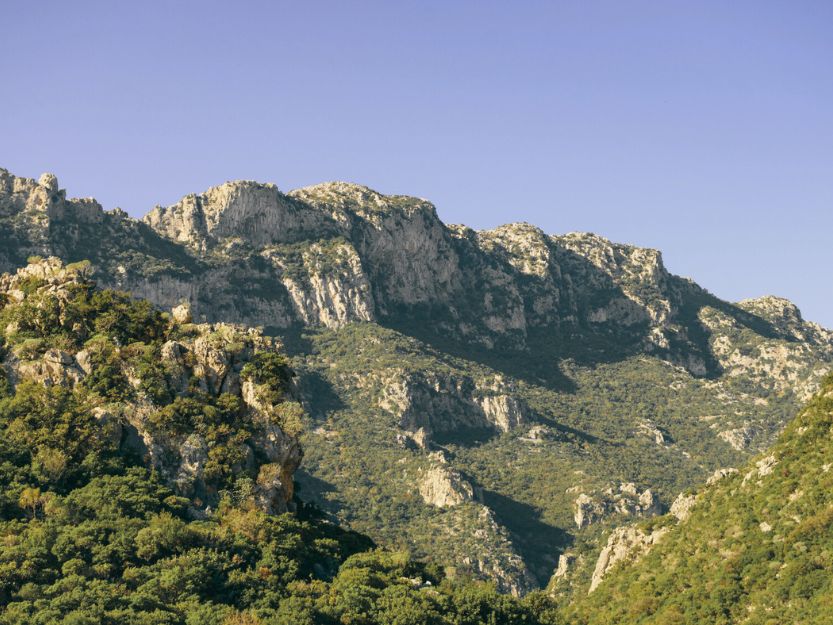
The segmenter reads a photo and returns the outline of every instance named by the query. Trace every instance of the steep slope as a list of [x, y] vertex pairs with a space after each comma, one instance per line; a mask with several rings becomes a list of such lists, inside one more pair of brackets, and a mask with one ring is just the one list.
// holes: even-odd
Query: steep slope
[[484, 584], [444, 579], [437, 567], [412, 560], [406, 554], [374, 550], [371, 540], [328, 523], [304, 505], [293, 515], [292, 476], [301, 456], [297, 438], [301, 407], [292, 399], [292, 376], [278, 345], [258, 331], [230, 325], [194, 325], [182, 306], [170, 317], [122, 293], [97, 290], [87, 277], [87, 264], [65, 267], [55, 258], [32, 264], [14, 274], [0, 277], [0, 625], [100, 624], [105, 625], [312, 625], [416, 623], [435, 625], [479, 623], [547, 625], [553, 623], [554, 605], [543, 595], [521, 601], [499, 594]]
[[732, 305], [664, 269], [660, 252], [610, 242], [593, 234], [548, 235], [528, 224], [512, 224], [486, 232], [442, 224], [429, 201], [401, 196], [385, 196], [358, 185], [331, 182], [283, 194], [272, 184], [229, 182], [133, 220], [118, 210], [105, 212], [92, 200], [69, 200], [51, 175], [34, 182], [0, 171], [0, 230], [9, 242], [0, 248], [0, 263], [12, 269], [32, 254], [55, 254], [69, 263], [89, 258], [95, 278], [104, 285], [127, 290], [169, 311], [186, 301], [195, 320], [258, 325], [284, 341], [298, 376], [298, 393], [308, 411], [305, 467], [298, 475], [302, 497], [381, 542], [440, 557], [454, 571], [492, 577], [505, 590], [519, 593], [547, 583], [565, 548], [589, 561], [604, 530], [667, 508], [681, 490], [703, 481], [717, 468], [737, 465], [768, 444], [833, 363], [833, 334], [805, 320], [790, 302], [771, 297]]
[[[252, 493], [260, 508], [269, 513], [285, 512], [293, 499], [293, 476], [302, 456], [298, 439], [303, 409], [289, 394], [292, 374], [275, 341], [257, 331], [227, 324], [193, 325], [186, 307], [178, 308], [173, 316], [164, 316], [146, 302], [134, 302], [124, 293], [96, 290], [87, 277], [87, 263], [64, 267], [57, 258], [34, 262], [13, 274], [0, 275], [0, 327], [3, 339], [0, 380], [15, 393], [15, 403], [6, 406], [9, 415], [42, 404], [44, 412], [67, 403], [87, 415], [83, 430], [70, 431], [57, 424], [55, 430], [32, 431], [21, 421], [6, 433], [5, 445], [31, 447], [46, 483], [62, 486], [73, 483], [64, 467], [92, 453], [104, 456], [120, 451], [141, 458], [176, 494], [189, 499], [192, 513], [198, 516], [218, 504], [221, 491], [233, 488], [241, 479], [252, 482]], [[15, 490], [3, 494], [15, 500]]]
[[[656, 519], [648, 526], [630, 529], [631, 536], [651, 536], [646, 553], [633, 564], [627, 562], [647, 549], [632, 542], [623, 546], [619, 564], [611, 568], [590, 595], [573, 605], [567, 618], [575, 623], [830, 623], [833, 613], [833, 441], [833, 379], [832, 375], [770, 450], [738, 471], [728, 472], [709, 486], [688, 497], [684, 512], [678, 507], [679, 522], [672, 516]], [[623, 543], [621, 536], [610, 542]]]

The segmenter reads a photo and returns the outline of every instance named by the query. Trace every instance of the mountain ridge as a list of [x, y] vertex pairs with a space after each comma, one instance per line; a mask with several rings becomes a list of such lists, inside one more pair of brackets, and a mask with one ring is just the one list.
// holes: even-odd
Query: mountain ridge
[[[286, 342], [310, 418], [303, 443], [308, 454], [298, 479], [303, 493], [331, 515], [385, 544], [399, 544], [421, 555], [434, 549], [449, 565], [497, 580], [502, 589], [520, 592], [545, 585], [566, 549], [592, 560], [601, 529], [670, 506], [676, 495], [722, 467], [735, 465], [768, 444], [833, 363], [833, 333], [801, 318], [797, 308], [771, 296], [732, 305], [666, 270], [660, 251], [615, 243], [591, 233], [548, 234], [529, 224], [508, 224], [485, 232], [441, 223], [431, 202], [404, 196], [384, 196], [358, 184], [327, 183], [280, 194], [275, 185], [250, 182], [221, 184], [136, 220], [117, 210], [105, 211], [92, 200], [67, 200], [54, 178], [21, 179], [0, 172], [0, 269], [16, 268], [31, 254], [92, 262], [93, 275], [105, 286], [126, 290], [169, 311], [186, 301], [195, 320], [260, 326]], [[650, 490], [658, 503], [643, 507], [628, 493]], [[475, 531], [485, 538], [477, 545], [464, 541]], [[575, 527], [577, 510], [593, 522]], [[483, 497], [467, 498], [468, 485]], [[441, 452], [447, 468], [436, 465]]]

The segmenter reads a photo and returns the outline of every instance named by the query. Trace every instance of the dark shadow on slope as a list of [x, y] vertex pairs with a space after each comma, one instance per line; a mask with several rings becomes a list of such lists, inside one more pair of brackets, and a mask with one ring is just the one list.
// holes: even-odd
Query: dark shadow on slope
[[460, 427], [453, 430], [436, 432], [432, 436], [431, 445], [443, 447], [447, 445], [455, 445], [466, 448], [475, 447], [480, 446], [497, 437], [499, 433], [496, 429], [492, 428], [478, 427]]
[[406, 309], [402, 308], [380, 320], [380, 324], [408, 336], [418, 340], [440, 353], [456, 359], [471, 361], [487, 367], [495, 371], [515, 378], [563, 392], [574, 392], [576, 388], [574, 382], [562, 372], [558, 364], [558, 359], [549, 354], [544, 356], [536, 352], [504, 349], [489, 349], [475, 343], [469, 343], [453, 337], [450, 329], [453, 322], [448, 319], [448, 312], [444, 310]]
[[[786, 334], [769, 321], [759, 316], [749, 312], [732, 303], [721, 300], [704, 289], [682, 278], [672, 276], [672, 282], [677, 289], [683, 293], [682, 313], [689, 322], [695, 322], [702, 327], [697, 317], [701, 310], [706, 307], [711, 307], [730, 317], [740, 325], [767, 339], [773, 339], [795, 341], [795, 337]], [[708, 330], [703, 328], [704, 333]]]
[[317, 371], [309, 369], [301, 369], [296, 371], [298, 378], [298, 385], [301, 397], [308, 410], [311, 417], [315, 420], [326, 419], [328, 414], [346, 408], [346, 405], [333, 386], [326, 378]]
[[290, 356], [301, 356], [309, 354], [313, 351], [313, 344], [306, 334], [307, 330], [304, 326], [296, 324], [289, 328], [279, 328], [270, 326], [265, 328], [265, 332], [269, 335], [280, 339], [286, 352]]
[[682, 296], [676, 320], [686, 329], [687, 342], [671, 339], [671, 349], [685, 350], [701, 357], [705, 364], [707, 372], [705, 377], [715, 379], [724, 372], [710, 346], [711, 332], [699, 318], [704, 308], [710, 307], [730, 317], [738, 326], [750, 330], [759, 336], [771, 340], [783, 340], [793, 342], [797, 339], [781, 330], [767, 320], [757, 315], [750, 313], [731, 303], [721, 300], [704, 289], [682, 278], [672, 276], [670, 282]]
[[[53, 219], [49, 226], [49, 237], [53, 252], [69, 263], [88, 259], [109, 273], [119, 264], [143, 273], [169, 273], [173, 275], [196, 277], [206, 264], [183, 245], [161, 236], [144, 223], [108, 213], [102, 213], [101, 221], [87, 221], [79, 219]], [[116, 276], [108, 275], [111, 280]]]
[[21, 245], [21, 235], [17, 230], [16, 225], [13, 219], [3, 218], [0, 221], [0, 272], [12, 272], [19, 267], [25, 265], [26, 260], [24, 252], [20, 249]]
[[562, 529], [544, 522], [540, 520], [540, 513], [535, 507], [522, 503], [496, 492], [483, 489], [483, 502], [494, 512], [496, 520], [509, 531], [515, 549], [523, 559], [541, 587], [545, 586], [554, 572], [557, 565], [558, 558], [571, 541], [570, 535]]
[[295, 485], [295, 497], [306, 505], [314, 507], [321, 514], [332, 520], [336, 518], [335, 515], [344, 507], [341, 503], [326, 497], [326, 494], [337, 492], [337, 488], [331, 483], [312, 475], [303, 466], [296, 470], [294, 477]]
[[[562, 392], [575, 392], [575, 384], [560, 368], [560, 360], [569, 359], [586, 366], [620, 361], [644, 351], [644, 342], [650, 330], [647, 320], [626, 324], [616, 320], [591, 322], [592, 314], [616, 302], [631, 302], [610, 276], [582, 256], [564, 248], [557, 248], [557, 262], [568, 275], [558, 277], [561, 300], [554, 311], [537, 311], [537, 315], [550, 314], [551, 321], [537, 325], [528, 323], [526, 337], [510, 332], [500, 335], [488, 329], [485, 318], [491, 314], [509, 320], [518, 304], [518, 291], [529, 320], [536, 297], [549, 288], [543, 279], [520, 273], [507, 262], [488, 254], [466, 242], [459, 242], [460, 259], [476, 257], [475, 261], [461, 262], [463, 288], [456, 292], [448, 307], [404, 306], [389, 310], [382, 324], [418, 339], [451, 356], [474, 361], [507, 375]], [[474, 335], [487, 338], [495, 344], [493, 348], [486, 347], [480, 340], [461, 337], [461, 324], [474, 329]], [[488, 280], [495, 273], [511, 276], [510, 286], [500, 286]], [[489, 313], [483, 308], [488, 299], [493, 310]]]
[[559, 440], [563, 440], [568, 441], [572, 439], [593, 444], [604, 444], [611, 445], [611, 441], [606, 440], [579, 429], [570, 426], [556, 420], [551, 417], [536, 413], [535, 417], [535, 421], [547, 426], [556, 431], [560, 436]]
[[[676, 311], [670, 323], [682, 326], [683, 333], [668, 332], [669, 349], [645, 349], [651, 328], [646, 308], [643, 320], [623, 320], [589, 321], [601, 311], [615, 310], [617, 303], [633, 304], [611, 277], [579, 254], [560, 248], [558, 252], [560, 264], [565, 267], [564, 292], [570, 294], [559, 303], [561, 321], [528, 328], [523, 348], [517, 348], [519, 335], [502, 337], [489, 332], [483, 321], [485, 314], [482, 304], [488, 292], [492, 301], [508, 300], [506, 296], [496, 297], [481, 275], [482, 267], [465, 277], [467, 288], [456, 294], [450, 307], [403, 306], [391, 310], [381, 323], [404, 334], [411, 336], [452, 357], [473, 361], [510, 376], [562, 392], [574, 392], [575, 384], [561, 369], [559, 362], [567, 359], [586, 367], [618, 362], [640, 354], [659, 356], [692, 367], [691, 372], [698, 371], [693, 363], [699, 359], [705, 367], [704, 377], [717, 378], [723, 373], [709, 343], [711, 334], [697, 316], [705, 306], [712, 307], [764, 338], [795, 340], [766, 320], [718, 298], [685, 279], [670, 275], [662, 292], [650, 285], [636, 285], [632, 288], [646, 301], [661, 297], [670, 298]], [[531, 301], [536, 291], [535, 278], [519, 275], [511, 267], [501, 265], [500, 270], [514, 275], [514, 283], [527, 290], [524, 300], [527, 311], [532, 309]], [[475, 328], [482, 335], [494, 340], [495, 346], [489, 349], [476, 340], [462, 338], [459, 329], [462, 323]], [[497, 263], [493, 258], [484, 263]]]

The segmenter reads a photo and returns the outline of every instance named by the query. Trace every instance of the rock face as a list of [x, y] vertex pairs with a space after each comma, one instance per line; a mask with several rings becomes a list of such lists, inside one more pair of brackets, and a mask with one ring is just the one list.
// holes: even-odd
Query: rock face
[[757, 428], [751, 425], [747, 424], [741, 427], [719, 432], [718, 437], [730, 444], [735, 449], [740, 451], [747, 449], [758, 433]]
[[634, 483], [623, 483], [617, 488], [610, 487], [601, 493], [592, 497], [584, 493], [579, 494], [574, 503], [574, 520], [577, 527], [581, 529], [615, 514], [626, 516], [653, 516], [662, 513], [662, 504], [649, 488], [639, 493]]
[[613, 566], [621, 562], [637, 559], [646, 553], [668, 532], [668, 528], [661, 528], [647, 534], [635, 526], [625, 526], [614, 529], [611, 534], [606, 545], [601, 552], [592, 575], [589, 592], [593, 592]]
[[53, 348], [48, 350], [39, 357], [32, 360], [22, 360], [12, 357], [6, 363], [12, 373], [12, 381], [26, 379], [35, 381], [48, 387], [53, 386], [74, 386], [83, 380], [86, 375], [72, 354]]
[[[86, 266], [64, 267], [58, 259], [51, 258], [33, 263], [13, 274], [0, 275], [0, 302], [6, 302], [3, 313], [14, 320], [3, 332], [13, 346], [1, 364], [13, 386], [29, 380], [48, 386], [79, 387], [92, 375], [102, 376], [99, 366], [104, 353], [109, 354], [108, 376], [115, 381], [122, 375], [131, 388], [123, 392], [124, 399], [96, 404], [90, 408], [104, 439], [137, 452], [177, 494], [191, 499], [195, 513], [218, 502], [218, 484], [207, 472], [217, 442], [198, 432], [160, 425], [162, 412], [172, 406], [169, 399], [162, 402], [147, 391], [148, 379], [134, 353], [138, 344], [112, 347], [110, 352], [101, 352], [103, 343], [93, 337], [80, 350], [45, 347], [43, 339], [18, 339], [22, 323], [30, 334], [39, 332], [41, 317], [47, 332], [56, 330], [55, 324], [69, 324], [76, 312], [73, 301], [94, 289], [86, 277]], [[195, 390], [213, 398], [242, 402], [242, 420], [251, 423], [249, 435], [228, 450], [242, 460], [230, 468], [234, 476], [254, 478], [253, 496], [263, 510], [273, 514], [287, 511], [293, 495], [292, 477], [303, 456], [298, 439], [283, 430], [279, 416], [286, 403], [274, 404], [274, 391], [244, 376], [244, 367], [260, 354], [278, 354], [279, 344], [259, 331], [229, 324], [191, 324], [187, 307], [176, 308], [165, 332], [170, 338], [161, 347], [155, 360], [164, 374], [153, 379], [162, 394], [188, 400]], [[71, 329], [80, 336], [86, 331], [80, 318]]]
[[577, 557], [574, 553], [566, 552], [559, 556], [558, 562], [558, 566], [553, 574], [552, 583], [557, 584], [568, 576], [571, 568], [576, 562], [582, 558], [582, 556]]
[[[90, 255], [98, 280], [107, 285], [126, 289], [169, 309], [187, 300], [196, 321], [229, 321], [280, 328], [300, 325], [334, 327], [355, 321], [430, 320], [433, 333], [478, 347], [536, 351], [540, 346], [529, 335], [604, 337], [629, 350], [655, 354], [700, 375], [725, 372], [783, 388], [798, 382], [802, 393], [811, 392], [820, 378], [807, 363], [833, 362], [833, 334], [803, 319], [787, 300], [763, 298], [728, 307], [689, 282], [667, 273], [658, 251], [617, 244], [591, 234], [548, 235], [528, 224], [513, 224], [482, 232], [442, 224], [429, 201], [403, 196], [385, 196], [357, 184], [329, 183], [283, 193], [274, 185], [245, 181], [229, 182], [186, 197], [172, 206], [155, 208], [139, 223], [119, 211], [105, 212], [92, 200], [67, 199], [54, 176], [46, 174], [38, 181], [16, 177], [0, 169], [0, 219], [5, 219], [7, 245], [0, 247], [0, 269], [20, 265], [29, 254], [57, 255], [71, 262]], [[750, 339], [756, 352], [749, 356]], [[711, 335], [703, 340], [704, 326]]]
[[[730, 377], [747, 379], [778, 392], [790, 391], [795, 393], [801, 401], [805, 401], [817, 390], [819, 382], [830, 369], [828, 356], [833, 334], [817, 324], [805, 321], [797, 307], [785, 299], [768, 296], [757, 299], [741, 301], [738, 305], [741, 310], [754, 315], [759, 320], [760, 332], [725, 312], [712, 307], [704, 307], [699, 314], [699, 319], [710, 332], [711, 351], [723, 372]], [[807, 368], [807, 354], [818, 350], [823, 355], [815, 367]], [[744, 444], [742, 435], [731, 438], [730, 444]]]
[[329, 225], [327, 216], [305, 211], [280, 192], [275, 185], [244, 181], [226, 183], [212, 188], [201, 194], [189, 195], [170, 207], [157, 207], [146, 216], [145, 222], [166, 237], [202, 251], [228, 238], [241, 238], [257, 246], [293, 242], [310, 233], [319, 233]]
[[652, 421], [646, 419], [639, 422], [639, 431], [649, 437], [654, 439], [655, 444], [659, 446], [666, 446], [669, 442], [667, 433], [658, 428]]
[[452, 507], [475, 499], [475, 492], [472, 486], [459, 472], [448, 466], [443, 462], [438, 462], [426, 470], [419, 483], [419, 492], [426, 504], [440, 508]]
[[738, 472], [738, 470], [734, 468], [719, 468], [709, 477], [706, 483], [707, 485], [711, 485], [725, 478]]
[[530, 417], [530, 411], [522, 401], [512, 395], [513, 386], [499, 376], [489, 380], [475, 381], [470, 378], [447, 375], [410, 373], [395, 369], [383, 373], [381, 381], [382, 395], [379, 401], [379, 407], [394, 414], [403, 430], [421, 447], [425, 447], [434, 436], [469, 430], [488, 429], [507, 432], [527, 422]]
[[692, 508], [696, 502], [696, 496], [692, 494], [690, 495], [686, 495], [681, 493], [674, 501], [671, 506], [670, 513], [680, 522], [684, 521], [690, 516]]
[[338, 327], [352, 321], [375, 321], [375, 309], [369, 281], [363, 271], [361, 261], [356, 251], [349, 243], [338, 241], [331, 244], [314, 244], [302, 253], [300, 266], [293, 266], [278, 255], [267, 254], [271, 261], [282, 272], [281, 281], [291, 299], [295, 310], [303, 323], [311, 325], [321, 324], [326, 327]]

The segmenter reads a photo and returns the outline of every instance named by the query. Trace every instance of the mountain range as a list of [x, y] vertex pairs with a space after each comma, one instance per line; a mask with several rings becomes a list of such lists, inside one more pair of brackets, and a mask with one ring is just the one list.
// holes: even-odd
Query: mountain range
[[[430, 201], [404, 196], [386, 196], [352, 183], [327, 183], [283, 193], [273, 184], [231, 181], [134, 219], [119, 209], [106, 211], [93, 199], [69, 199], [52, 174], [33, 181], [0, 170], [0, 271], [13, 271], [38, 257], [55, 257], [65, 264], [89, 261], [88, 276], [102, 286], [126, 292], [197, 323], [257, 326], [286, 353], [302, 415], [304, 460], [295, 474], [297, 499], [383, 545], [437, 561], [449, 576], [473, 576], [493, 580], [501, 590], [519, 595], [544, 587], [555, 597], [602, 596], [598, 570], [613, 532], [629, 532], [634, 522], [651, 523], [711, 476], [740, 467], [771, 444], [833, 366], [833, 332], [805, 320], [792, 302], [771, 296], [734, 303], [723, 301], [692, 281], [667, 272], [659, 251], [610, 242], [592, 233], [549, 234], [521, 222], [486, 231], [442, 223]], [[652, 531], [643, 528], [635, 542], [649, 541]]]

